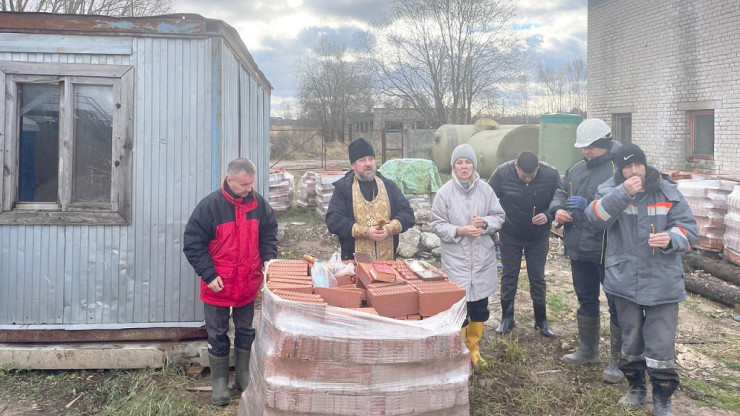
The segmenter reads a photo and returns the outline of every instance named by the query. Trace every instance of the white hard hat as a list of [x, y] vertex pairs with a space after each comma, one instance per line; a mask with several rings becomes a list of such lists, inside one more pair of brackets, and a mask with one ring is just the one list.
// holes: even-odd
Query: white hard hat
[[586, 147], [598, 140], [605, 137], [611, 133], [611, 129], [603, 120], [595, 118], [589, 118], [585, 120], [577, 127], [575, 147], [580, 148]]

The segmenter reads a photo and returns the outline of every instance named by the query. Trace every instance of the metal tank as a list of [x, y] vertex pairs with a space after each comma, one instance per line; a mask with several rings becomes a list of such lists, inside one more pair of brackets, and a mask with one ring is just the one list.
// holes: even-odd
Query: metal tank
[[434, 134], [434, 139], [432, 147], [432, 159], [440, 172], [451, 173], [450, 158], [453, 150], [460, 144], [466, 143], [471, 136], [480, 129], [474, 125], [464, 125], [446, 124], [439, 127]]
[[573, 146], [576, 140], [576, 130], [582, 119], [582, 115], [566, 114], [546, 114], [540, 116], [539, 154], [540, 160], [544, 161], [556, 168], [560, 174], [564, 174], [567, 169], [583, 157], [582, 150]]
[[539, 138], [539, 127], [535, 125], [501, 125], [498, 130], [485, 130], [474, 133], [467, 142], [475, 152], [477, 160], [477, 171], [483, 180], [488, 180], [495, 169], [502, 163], [516, 159], [519, 153], [523, 151], [531, 151], [537, 153]]

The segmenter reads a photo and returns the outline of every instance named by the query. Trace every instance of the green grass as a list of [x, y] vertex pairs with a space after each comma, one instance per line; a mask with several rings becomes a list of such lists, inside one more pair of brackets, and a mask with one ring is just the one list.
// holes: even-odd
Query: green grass
[[631, 415], [616, 403], [622, 392], [622, 386], [607, 386], [599, 381], [600, 373], [589, 366], [568, 368], [561, 365], [555, 357], [559, 354], [556, 344], [548, 342], [538, 342], [537, 335], [523, 333], [519, 330], [505, 336], [494, 336], [482, 344], [482, 352], [490, 366], [485, 370], [476, 370], [470, 381], [471, 414], [475, 416], [504, 415]]
[[548, 292], [547, 295], [546, 300], [548, 307], [548, 318], [554, 321], [558, 320], [557, 316], [562, 316], [566, 311], [568, 307], [563, 295], [559, 293], [552, 293]]
[[209, 404], [209, 393], [196, 393], [201, 395], [199, 401], [195, 393], [187, 391], [187, 387], [199, 382], [186, 374], [186, 364], [166, 366], [162, 369], [148, 369], [124, 371], [42, 371], [4, 370], [0, 371], [0, 403], [28, 403], [28, 407], [40, 409], [38, 414], [50, 414], [65, 409], [65, 405], [83, 393], [85, 393], [64, 415], [107, 415], [111, 416], [166, 415], [219, 415], [236, 414], [235, 405], [224, 408], [217, 408]]
[[737, 388], [727, 388], [728, 386], [717, 385], [703, 380], [692, 379], [682, 380], [682, 387], [689, 392], [689, 396], [700, 403], [707, 405], [716, 406], [729, 411], [740, 411], [740, 395], [737, 394]]

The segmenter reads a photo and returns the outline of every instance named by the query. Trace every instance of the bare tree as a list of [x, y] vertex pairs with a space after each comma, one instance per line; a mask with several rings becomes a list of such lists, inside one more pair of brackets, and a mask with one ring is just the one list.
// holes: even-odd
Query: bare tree
[[571, 112], [583, 112], [586, 108], [586, 89], [587, 85], [586, 80], [586, 61], [582, 58], [575, 58], [567, 63], [564, 68], [568, 85], [569, 103], [569, 108]]
[[173, 0], [0, 0], [1, 11], [20, 12], [42, 12], [64, 14], [76, 14], [101, 15], [122, 17], [127, 16], [133, 17], [158, 15], [170, 13], [173, 9]]
[[350, 113], [361, 111], [369, 111], [372, 107], [371, 92], [371, 81], [364, 71], [364, 67], [356, 61], [351, 59], [346, 47], [328, 39], [323, 38], [318, 41], [314, 50], [306, 52], [298, 62], [297, 70], [300, 111], [304, 119], [311, 119], [319, 121], [327, 137], [337, 139], [343, 142]]
[[509, 81], [519, 73], [524, 49], [516, 32], [511, 29], [514, 12], [514, 2], [502, 0], [394, 0], [387, 20], [377, 24], [371, 34], [364, 39], [377, 87], [381, 94], [399, 99], [407, 106], [414, 108], [432, 125], [451, 123], [469, 123], [481, 104], [497, 94], [497, 84]]
[[564, 112], [564, 94], [566, 91], [564, 71], [558, 71], [546, 66], [540, 61], [537, 66], [537, 80], [541, 87], [545, 102], [545, 112], [550, 113]]

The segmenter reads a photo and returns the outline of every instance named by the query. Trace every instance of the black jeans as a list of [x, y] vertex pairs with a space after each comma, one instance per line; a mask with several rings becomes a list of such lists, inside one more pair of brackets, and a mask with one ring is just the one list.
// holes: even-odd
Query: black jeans
[[229, 355], [230, 345], [230, 340], [227, 334], [229, 327], [229, 316], [231, 315], [234, 323], [235, 331], [235, 335], [234, 344], [236, 348], [243, 349], [250, 349], [255, 337], [255, 331], [252, 327], [254, 312], [254, 302], [253, 302], [238, 308], [233, 308], [220, 306], [216, 306], [204, 303], [205, 326], [208, 336], [209, 352], [215, 356], [222, 357]]
[[[599, 305], [600, 288], [603, 283], [605, 275], [604, 265], [597, 262], [572, 260], [571, 259], [572, 280], [579, 304], [578, 315], [595, 318], [599, 317], [600, 303]], [[613, 296], [606, 294], [609, 310], [611, 323], [615, 326], [619, 327], [619, 323]]]
[[[470, 321], [479, 322], [486, 322], [490, 316], [490, 312], [488, 308], [489, 301], [487, 297], [476, 301], [467, 302], [467, 317]], [[468, 325], [468, 320], [466, 319], [463, 324], [463, 328]]]
[[503, 266], [503, 273], [501, 281], [501, 302], [512, 302], [515, 298], [521, 265], [522, 254], [524, 253], [530, 285], [530, 294], [534, 304], [544, 304], [546, 297], [546, 285], [544, 277], [545, 264], [549, 248], [549, 235], [545, 234], [534, 240], [523, 240], [504, 232], [500, 232], [501, 248], [501, 262]]

